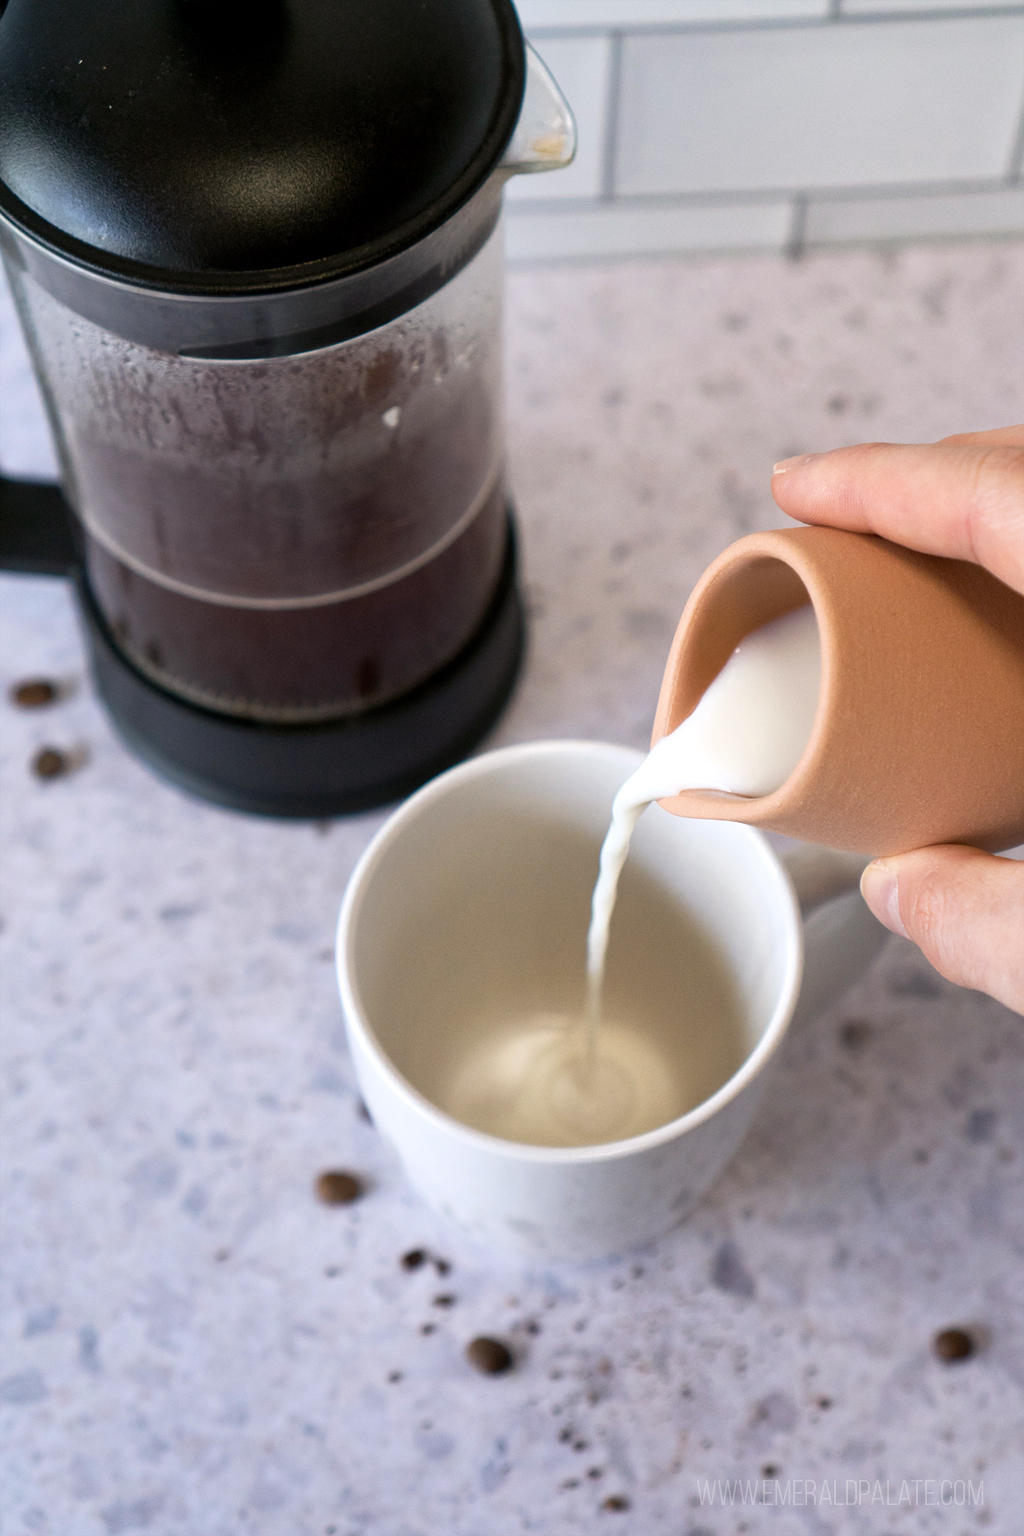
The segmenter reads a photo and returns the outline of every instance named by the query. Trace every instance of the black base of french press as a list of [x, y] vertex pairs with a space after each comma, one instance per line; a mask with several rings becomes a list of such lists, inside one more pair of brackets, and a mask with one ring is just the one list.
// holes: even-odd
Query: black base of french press
[[524, 620], [516, 582], [515, 532], [510, 511], [504, 566], [492, 603], [472, 639], [451, 662], [412, 691], [383, 706], [337, 720], [307, 725], [277, 726], [224, 715], [183, 700], [147, 678], [121, 653], [94, 601], [81, 571], [64, 502], [56, 486], [0, 481], [0, 569], [74, 577], [97, 687], [114, 725], [127, 746], [161, 776], [196, 796], [240, 811], [286, 818], [322, 818], [375, 808], [397, 800], [466, 755], [494, 723], [511, 693], [523, 654]]

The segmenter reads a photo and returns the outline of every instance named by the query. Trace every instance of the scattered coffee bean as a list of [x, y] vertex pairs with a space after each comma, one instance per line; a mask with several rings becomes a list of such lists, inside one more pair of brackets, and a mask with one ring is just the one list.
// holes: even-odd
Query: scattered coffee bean
[[433, 1305], [445, 1308], [450, 1308], [456, 1304], [457, 1298], [454, 1294], [448, 1293], [443, 1293], [433, 1297]]
[[591, 1467], [587, 1473], [588, 1478], [597, 1480], [603, 1476], [603, 1469], [599, 1467]]
[[840, 1026], [839, 1034], [841, 1043], [844, 1048], [852, 1052], [859, 1052], [867, 1045], [873, 1032], [871, 1024], [866, 1021], [853, 1019], [846, 1021]]
[[559, 1433], [558, 1440], [564, 1444], [572, 1440], [574, 1432], [570, 1426], [565, 1426]]
[[830, 1409], [833, 1405], [833, 1400], [827, 1396], [821, 1396], [816, 1399], [816, 1406], [822, 1411]]
[[436, 1325], [428, 1322], [420, 1326], [420, 1333], [423, 1335], [428, 1335], [433, 1334], [436, 1330]]
[[434, 1257], [433, 1262], [437, 1274], [442, 1277], [447, 1276], [450, 1272], [452, 1267], [450, 1262], [442, 1258]]
[[421, 1249], [413, 1249], [403, 1254], [400, 1260], [401, 1266], [408, 1271], [413, 1271], [421, 1267], [426, 1261], [428, 1256], [425, 1250]]
[[315, 1187], [318, 1198], [325, 1204], [336, 1205], [351, 1203], [359, 1198], [363, 1191], [360, 1180], [349, 1172], [338, 1170], [329, 1170], [319, 1175]]
[[777, 1477], [781, 1469], [777, 1464], [768, 1463], [761, 1467], [762, 1478], [772, 1479]]
[[55, 702], [59, 696], [59, 688], [47, 679], [32, 679], [13, 686], [10, 691], [10, 699], [21, 708], [31, 709], [43, 707]]
[[572, 1445], [573, 1452], [582, 1452], [589, 1448], [589, 1442], [581, 1438], [574, 1441]]
[[389, 1372], [388, 1379], [389, 1383], [397, 1383], [403, 1379], [403, 1372], [396, 1370]]
[[938, 1332], [933, 1341], [933, 1348], [938, 1358], [945, 1363], [953, 1363], [966, 1359], [974, 1353], [975, 1345], [970, 1335], [963, 1330], [954, 1328]]
[[50, 746], [39, 750], [32, 759], [31, 767], [34, 774], [41, 779], [50, 779], [58, 777], [69, 771], [70, 762], [66, 754]]
[[340, 1272], [340, 1267], [331, 1265], [324, 1269], [324, 1274], [326, 1278], [335, 1278]]
[[513, 1363], [512, 1354], [504, 1344], [493, 1338], [482, 1336], [471, 1341], [466, 1350], [467, 1358], [474, 1367], [485, 1374], [501, 1374], [509, 1370]]
[[601, 1506], [602, 1509], [609, 1512], [626, 1512], [631, 1508], [629, 1499], [622, 1495], [612, 1495], [604, 1500]]

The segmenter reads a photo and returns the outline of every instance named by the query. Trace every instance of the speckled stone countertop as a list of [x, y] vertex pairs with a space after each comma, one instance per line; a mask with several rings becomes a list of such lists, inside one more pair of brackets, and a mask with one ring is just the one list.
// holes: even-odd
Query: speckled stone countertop
[[[589, 1267], [534, 1267], [479, 1251], [420, 1205], [357, 1104], [330, 960], [335, 917], [347, 874], [382, 816], [282, 825], [218, 811], [158, 782], [117, 743], [91, 690], [68, 591], [56, 580], [3, 579], [3, 1309], [2, 1313], [3, 1535], [96, 1536], [510, 1536], [516, 1532], [689, 1536], [1019, 1532], [1022, 1526], [1024, 1026], [1004, 1008], [942, 982], [908, 944], [892, 939], [873, 971], [835, 1010], [792, 1035], [753, 1130], [731, 1167], [688, 1224], [647, 1249]], [[669, 636], [690, 586], [709, 559], [740, 533], [782, 522], [767, 494], [769, 465], [788, 453], [871, 437], [919, 439], [1021, 419], [1020, 246], [1004, 244], [824, 255], [794, 266], [769, 257], [517, 271], [508, 284], [510, 431], [532, 630], [525, 676], [491, 744], [556, 735], [645, 743]], [[6, 314], [4, 466], [45, 473], [49, 453]], [[70, 696], [49, 710], [18, 711], [6, 699], [10, 683], [39, 673], [63, 680]], [[510, 1342], [516, 1369], [487, 1379], [465, 1363], [465, 1342], [482, 1332]], [[330, 1166], [356, 1170], [368, 1191], [355, 1205], [330, 1208], [314, 1199], [315, 1176]], [[43, 743], [78, 752], [76, 772], [42, 783], [27, 768]], [[954, 1325], [971, 1331], [976, 1353], [955, 1365], [936, 1360], [933, 1334]], [[417, 1247], [447, 1264], [402, 1268], [399, 1256]]]

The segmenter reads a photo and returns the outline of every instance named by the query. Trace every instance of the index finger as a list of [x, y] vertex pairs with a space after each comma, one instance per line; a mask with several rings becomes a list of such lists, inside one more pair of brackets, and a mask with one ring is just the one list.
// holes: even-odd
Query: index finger
[[932, 445], [866, 444], [788, 460], [775, 467], [771, 492], [783, 511], [800, 521], [877, 534], [919, 551], [977, 562], [1019, 592], [1024, 592], [1024, 426], [950, 438]]

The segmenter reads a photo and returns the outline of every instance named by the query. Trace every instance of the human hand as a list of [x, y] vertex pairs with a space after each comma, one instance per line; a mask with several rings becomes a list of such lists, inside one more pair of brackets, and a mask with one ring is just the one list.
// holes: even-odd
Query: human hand
[[[789, 459], [774, 467], [771, 492], [783, 511], [800, 521], [877, 534], [916, 550], [978, 563], [1019, 592], [1024, 593], [1024, 425], [951, 437], [932, 445], [869, 444]], [[981, 990], [1024, 1014], [1024, 864], [958, 845], [936, 846], [871, 862], [860, 885], [867, 905], [889, 929], [915, 941], [942, 976], [960, 985]]]

